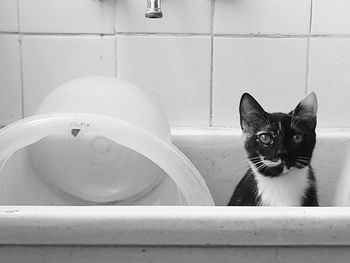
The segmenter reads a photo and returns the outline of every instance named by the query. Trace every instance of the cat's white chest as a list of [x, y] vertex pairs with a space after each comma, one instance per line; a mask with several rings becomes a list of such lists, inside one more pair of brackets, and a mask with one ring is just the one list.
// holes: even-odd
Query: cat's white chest
[[308, 174], [308, 168], [299, 169], [293, 168], [286, 174], [276, 177], [268, 177], [264, 176], [255, 170], [254, 173], [258, 188], [258, 192], [261, 199], [261, 205], [268, 206], [300, 206], [304, 195], [309, 185]]

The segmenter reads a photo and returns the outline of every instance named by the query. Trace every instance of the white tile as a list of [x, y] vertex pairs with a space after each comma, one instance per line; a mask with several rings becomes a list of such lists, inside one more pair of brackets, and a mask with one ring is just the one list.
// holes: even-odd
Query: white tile
[[22, 117], [21, 92], [21, 81], [20, 58], [20, 52], [19, 37], [7, 35], [8, 36], [0, 36], [0, 104], [0, 125], [6, 125], [15, 121]]
[[271, 112], [287, 112], [293, 109], [298, 103], [305, 93], [306, 71], [306, 62], [307, 40], [290, 38], [286, 39], [256, 38], [216, 38], [214, 44], [214, 74], [213, 97], [213, 124], [216, 126], [228, 126], [239, 127], [239, 103], [241, 95], [245, 92], [248, 92], [256, 98], [266, 111]]
[[151, 37], [135, 36], [119, 36], [117, 40], [118, 66], [118, 77], [128, 80], [145, 89], [159, 104], [164, 111], [169, 121], [172, 126], [209, 126], [210, 92], [210, 37], [165, 37], [155, 36]]
[[0, 3], [0, 31], [7, 32], [18, 32], [18, 9], [17, 0], [1, 0]]
[[67, 81], [80, 77], [91, 76], [114, 76], [115, 68], [115, 37], [71, 37], [43, 36], [28, 36], [23, 38], [23, 54], [24, 104], [25, 116], [32, 115], [44, 97], [51, 91]]
[[227, 0], [215, 0], [215, 13], [214, 32], [222, 34], [308, 34], [309, 30], [309, 26], [311, 2], [310, 0]]
[[319, 103], [318, 127], [325, 128], [350, 128], [350, 118], [349, 114], [350, 110], [350, 76], [349, 72], [350, 66], [350, 39], [345, 38], [317, 39], [311, 39], [310, 52], [309, 86], [309, 89], [317, 92]]
[[210, 33], [211, 9], [211, 0], [162, 0], [161, 5], [163, 13], [163, 19], [151, 19], [145, 18], [146, 7], [147, 0], [116, 0], [116, 28], [117, 32], [164, 32], [187, 33]]
[[26, 32], [62, 33], [114, 33], [114, 0], [95, 1], [83, 0], [29, 0], [20, 0], [21, 31]]
[[346, 0], [314, 0], [313, 3], [312, 29], [312, 34], [350, 34], [350, 17], [349, 13], [350, 7], [350, 1]]

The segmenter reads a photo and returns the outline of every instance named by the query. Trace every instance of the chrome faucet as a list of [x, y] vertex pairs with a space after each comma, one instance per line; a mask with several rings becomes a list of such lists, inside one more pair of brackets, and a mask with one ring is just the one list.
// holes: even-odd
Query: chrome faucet
[[145, 16], [147, 18], [162, 18], [163, 16], [161, 9], [161, 0], [147, 0], [147, 10]]

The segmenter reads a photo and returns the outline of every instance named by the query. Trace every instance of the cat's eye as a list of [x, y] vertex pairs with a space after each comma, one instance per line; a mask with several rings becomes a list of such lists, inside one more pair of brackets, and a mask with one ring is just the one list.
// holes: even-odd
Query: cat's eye
[[302, 134], [295, 134], [292, 139], [294, 143], [300, 143], [303, 139], [303, 138]]
[[273, 140], [271, 136], [269, 134], [263, 133], [265, 134], [261, 134], [259, 137], [259, 141], [264, 144], [267, 145], [272, 144]]

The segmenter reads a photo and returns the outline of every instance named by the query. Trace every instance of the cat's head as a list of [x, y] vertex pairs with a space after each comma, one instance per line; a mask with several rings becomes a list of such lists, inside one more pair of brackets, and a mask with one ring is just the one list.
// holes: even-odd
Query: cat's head
[[255, 169], [265, 176], [272, 177], [279, 176], [287, 172], [291, 169], [301, 169], [310, 165], [311, 158], [316, 141], [316, 135], [315, 130], [317, 118], [317, 99], [315, 93], [311, 92], [297, 106], [294, 110], [289, 113], [267, 113], [252, 96], [247, 93], [243, 94], [240, 103], [240, 121], [243, 132], [246, 136], [245, 143], [245, 149], [253, 169]]

